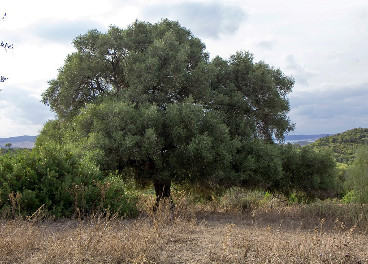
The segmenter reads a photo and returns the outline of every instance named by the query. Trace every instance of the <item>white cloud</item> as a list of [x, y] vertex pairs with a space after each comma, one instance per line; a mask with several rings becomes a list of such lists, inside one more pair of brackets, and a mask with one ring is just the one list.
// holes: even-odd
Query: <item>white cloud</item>
[[235, 33], [239, 28], [241, 24], [246, 20], [247, 16], [240, 6], [231, 5], [220, 2], [205, 2], [185, 1], [187, 2], [172, 3], [164, 5], [160, 4], [153, 5], [149, 5], [143, 8], [143, 17], [147, 17], [151, 20], [157, 21], [163, 18], [168, 18], [173, 20], [177, 20], [183, 25], [190, 29], [195, 34], [207, 38], [212, 38], [217, 39], [222, 35], [230, 35]]
[[316, 74], [312, 72], [312, 71], [305, 68], [305, 66], [298, 62], [294, 55], [288, 55], [285, 60], [286, 60], [286, 65], [285, 69], [290, 71], [291, 74], [294, 78], [298, 85], [306, 86], [310, 84], [308, 80]]

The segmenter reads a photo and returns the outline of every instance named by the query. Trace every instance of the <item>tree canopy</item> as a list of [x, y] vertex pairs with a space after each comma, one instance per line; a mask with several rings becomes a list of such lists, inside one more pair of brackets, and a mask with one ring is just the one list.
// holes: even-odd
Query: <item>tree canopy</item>
[[294, 128], [287, 115], [290, 106], [287, 97], [294, 84], [294, 80], [264, 62], [255, 62], [252, 53], [242, 51], [237, 52], [228, 59], [216, 57], [211, 60], [205, 49], [205, 44], [177, 22], [165, 19], [155, 24], [138, 21], [124, 29], [113, 26], [104, 34], [94, 29], [78, 37], [73, 41], [76, 51], [68, 55], [56, 78], [49, 82], [49, 88], [44, 92], [42, 100], [57, 114], [57, 120], [47, 123], [38, 139], [37, 145], [47, 144], [48, 140], [58, 141], [65, 145], [71, 144], [80, 152], [96, 161], [103, 171], [117, 171], [130, 174], [140, 183], [154, 182], [157, 196], [169, 196], [163, 192], [172, 182], [222, 186], [245, 184], [276, 188], [277, 184], [271, 185], [283, 177], [283, 160], [278, 157], [281, 150], [271, 147], [274, 140], [282, 141], [285, 134]]
[[57, 114], [60, 119], [69, 119], [79, 114], [81, 108], [85, 108], [87, 103], [98, 103], [106, 97], [116, 96], [137, 104], [148, 103], [154, 104], [164, 110], [170, 104], [180, 103], [190, 97], [208, 111], [217, 110], [226, 115], [227, 124], [235, 135], [240, 130], [255, 133], [255, 136], [271, 141], [275, 137], [281, 141], [285, 133], [294, 128], [287, 116], [289, 105], [286, 95], [291, 92], [294, 82], [292, 78], [284, 75], [281, 71], [261, 62], [255, 63], [251, 54], [247, 52], [238, 52], [228, 60], [217, 57], [211, 61], [203, 43], [177, 22], [165, 20], [155, 24], [137, 21], [126, 29], [111, 26], [107, 33], [92, 30], [74, 40], [76, 51], [68, 56], [56, 79], [50, 80], [48, 89], [43, 95], [43, 102], [51, 107]]

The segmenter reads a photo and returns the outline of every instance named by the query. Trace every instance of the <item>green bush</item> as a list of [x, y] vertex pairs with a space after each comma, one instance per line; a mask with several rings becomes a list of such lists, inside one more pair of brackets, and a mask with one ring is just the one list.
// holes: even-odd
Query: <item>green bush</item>
[[342, 199], [343, 203], [347, 204], [351, 204], [357, 202], [358, 200], [358, 196], [357, 198], [355, 191], [353, 190], [348, 191], [345, 195], [344, 195]]
[[137, 205], [138, 199], [138, 193], [133, 182], [132, 181], [128, 182], [123, 180], [119, 175], [111, 175], [103, 180], [99, 187], [101, 191], [101, 206], [104, 210], [108, 210], [112, 212], [119, 213], [119, 215], [127, 217], [136, 216], [138, 213]]
[[259, 142], [253, 142], [250, 144], [244, 144], [244, 148], [238, 156], [234, 163], [238, 173], [234, 178], [239, 185], [248, 189], [259, 189], [268, 191], [272, 193], [278, 193], [290, 198], [297, 195], [298, 199], [309, 200], [313, 199], [317, 197], [324, 198], [336, 196], [341, 186], [338, 180], [338, 174], [336, 168], [336, 163], [330, 153], [322, 151], [318, 152], [308, 147], [296, 148], [290, 144], [286, 145], [266, 144]]
[[293, 193], [298, 193], [302, 192], [307, 198], [311, 198], [315, 197], [326, 198], [323, 196], [332, 196], [336, 194], [338, 189], [336, 164], [331, 154], [327, 152], [317, 152], [310, 148], [306, 147], [299, 149], [294, 149], [291, 145], [281, 146], [281, 154], [283, 175], [279, 182], [278, 190], [279, 188], [285, 195], [289, 196]]
[[364, 146], [357, 149], [356, 157], [352, 165], [347, 168], [346, 174], [346, 178], [345, 187], [347, 192], [348, 192], [344, 198], [349, 202], [368, 203], [368, 146]]
[[137, 195], [133, 192], [127, 190], [130, 186], [126, 185], [121, 179], [116, 176], [111, 176], [105, 179], [100, 170], [91, 162], [87, 159], [81, 159], [70, 151], [54, 144], [42, 146], [38, 146], [32, 150], [26, 150], [0, 156], [0, 212], [4, 215], [12, 215], [17, 214], [26, 215], [30, 215], [43, 205], [48, 213], [56, 217], [67, 217], [84, 215], [95, 212], [109, 209], [111, 213], [117, 213], [121, 215], [130, 216], [134, 215], [138, 212], [135, 206]]

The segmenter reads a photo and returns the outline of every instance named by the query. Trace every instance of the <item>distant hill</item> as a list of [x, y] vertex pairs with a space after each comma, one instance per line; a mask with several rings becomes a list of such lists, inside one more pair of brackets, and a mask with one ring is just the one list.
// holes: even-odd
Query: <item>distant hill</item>
[[330, 134], [318, 134], [316, 135], [286, 135], [285, 138], [285, 143], [289, 143], [302, 145], [306, 145], [311, 143], [314, 142], [320, 138], [332, 135]]
[[10, 143], [13, 145], [10, 147], [15, 148], [33, 148], [37, 136], [20, 136], [18, 137], [0, 138], [0, 148], [4, 148], [6, 143]]
[[354, 156], [356, 151], [359, 146], [366, 145], [368, 144], [368, 128], [354, 128], [356, 129], [349, 130], [345, 132], [334, 135], [321, 138], [310, 144], [313, 148], [318, 149], [327, 150], [332, 152], [337, 162], [349, 164], [354, 160], [355, 156]]

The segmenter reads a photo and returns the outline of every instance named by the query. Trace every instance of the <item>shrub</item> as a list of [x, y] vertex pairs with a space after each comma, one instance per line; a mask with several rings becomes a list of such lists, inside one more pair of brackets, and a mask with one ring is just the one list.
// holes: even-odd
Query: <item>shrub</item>
[[289, 196], [293, 193], [304, 193], [307, 199], [315, 197], [325, 198], [328, 196], [333, 196], [337, 194], [338, 187], [337, 178], [336, 164], [330, 153], [326, 152], [318, 152], [308, 147], [304, 147], [300, 149], [296, 149], [289, 145], [287, 146], [282, 146], [281, 149], [282, 167], [283, 175], [279, 183], [279, 188], [285, 195]]
[[[359, 148], [356, 153], [356, 158], [352, 165], [349, 166], [347, 170], [346, 177], [345, 187], [348, 192], [345, 199], [346, 200], [362, 203], [368, 203], [368, 147], [364, 146]], [[352, 193], [348, 191], [353, 191]]]
[[122, 215], [131, 216], [136, 214], [137, 210], [135, 206], [136, 198], [136, 194], [127, 191], [128, 186], [117, 176], [105, 178], [101, 172], [92, 162], [87, 159], [81, 159], [70, 151], [54, 144], [43, 146], [39, 146], [31, 150], [20, 151], [15, 154], [8, 154], [0, 156], [0, 210], [3, 215], [14, 215], [15, 213], [25, 215], [30, 215], [42, 206], [52, 215], [56, 217], [65, 217], [85, 215], [96, 211], [109, 209], [113, 213], [118, 213]]
[[98, 185], [101, 191], [101, 206], [104, 210], [108, 210], [112, 212], [117, 213], [121, 216], [129, 217], [136, 216], [138, 213], [137, 204], [139, 196], [134, 184], [132, 181], [127, 182], [122, 179], [119, 175], [108, 175], [110, 176], [103, 180], [101, 184], [99, 182]]

